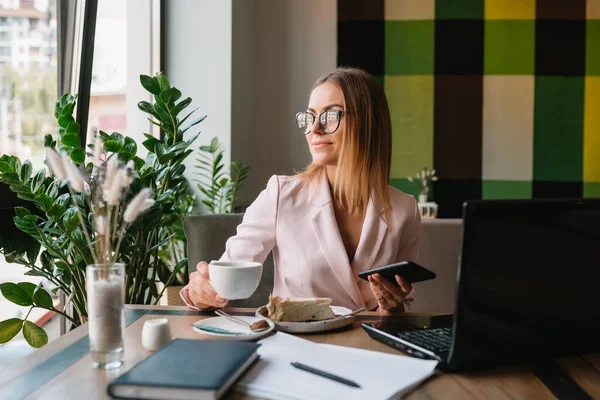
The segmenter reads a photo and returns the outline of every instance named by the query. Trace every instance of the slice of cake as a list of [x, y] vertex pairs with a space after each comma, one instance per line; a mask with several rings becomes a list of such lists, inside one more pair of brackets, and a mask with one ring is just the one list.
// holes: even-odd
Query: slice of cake
[[274, 321], [289, 322], [293, 322], [314, 321], [330, 319], [335, 317], [333, 312], [330, 307], [332, 298], [284, 298], [277, 296], [270, 295], [267, 307], [268, 317]]

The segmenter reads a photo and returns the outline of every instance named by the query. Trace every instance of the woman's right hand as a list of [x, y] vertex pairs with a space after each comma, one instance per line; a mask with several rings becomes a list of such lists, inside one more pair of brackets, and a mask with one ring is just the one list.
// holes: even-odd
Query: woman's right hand
[[209, 273], [208, 264], [205, 262], [199, 262], [197, 265], [197, 271], [190, 274], [189, 289], [189, 297], [196, 308], [204, 308], [215, 307], [219, 308], [227, 305], [228, 300], [220, 297], [209, 282]]

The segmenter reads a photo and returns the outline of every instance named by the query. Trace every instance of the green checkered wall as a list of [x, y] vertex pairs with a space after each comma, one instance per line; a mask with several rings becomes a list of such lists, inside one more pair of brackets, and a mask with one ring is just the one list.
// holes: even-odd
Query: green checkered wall
[[484, 198], [600, 197], [600, 0], [342, 0], [338, 0], [338, 65], [364, 67], [383, 84], [390, 104], [393, 128], [392, 185], [416, 195], [419, 188], [406, 180], [425, 166], [436, 168], [439, 178], [434, 184], [432, 198], [439, 204], [441, 217], [458, 217], [464, 200]]

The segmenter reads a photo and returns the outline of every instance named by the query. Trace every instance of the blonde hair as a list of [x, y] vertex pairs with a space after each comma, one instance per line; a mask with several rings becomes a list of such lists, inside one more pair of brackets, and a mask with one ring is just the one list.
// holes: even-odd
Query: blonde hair
[[[341, 89], [344, 99], [344, 116], [341, 122], [344, 128], [344, 134], [341, 139], [341, 147], [337, 165], [333, 195], [342, 207], [351, 213], [364, 215], [371, 195], [375, 195], [380, 200], [389, 224], [389, 203], [388, 186], [390, 174], [391, 154], [391, 122], [389, 109], [386, 97], [381, 85], [365, 70], [354, 68], [339, 68], [331, 73], [318, 79], [312, 89], [326, 82], [334, 83]], [[325, 171], [325, 167], [311, 164], [297, 176], [311, 183]]]

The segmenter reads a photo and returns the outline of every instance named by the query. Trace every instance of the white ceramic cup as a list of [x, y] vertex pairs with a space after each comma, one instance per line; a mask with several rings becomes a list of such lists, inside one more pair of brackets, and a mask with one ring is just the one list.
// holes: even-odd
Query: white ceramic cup
[[209, 274], [210, 282], [220, 297], [230, 300], [249, 298], [255, 291], [259, 285], [262, 274], [263, 264], [255, 262], [233, 261], [212, 261], [209, 265]]
[[142, 330], [142, 344], [148, 351], [156, 351], [171, 341], [171, 335], [169, 323], [167, 318], [158, 318], [145, 321]]

